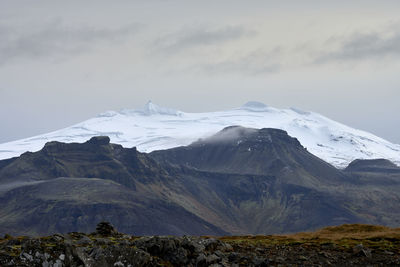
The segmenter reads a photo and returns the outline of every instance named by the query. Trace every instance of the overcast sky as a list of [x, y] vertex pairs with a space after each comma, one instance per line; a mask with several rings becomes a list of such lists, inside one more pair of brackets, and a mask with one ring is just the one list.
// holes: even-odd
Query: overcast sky
[[191, 112], [212, 111], [238, 107], [251, 99], [279, 108], [295, 107], [316, 112], [353, 127], [365, 130], [396, 143], [400, 142], [400, 0], [322, 1], [221, 1], [167, 1], [88, 1], [27, 1], [1, 0], [0, 6], [0, 142], [4, 142], [56, 130], [84, 120], [104, 111], [126, 108], [141, 108], [149, 99], [159, 105]]

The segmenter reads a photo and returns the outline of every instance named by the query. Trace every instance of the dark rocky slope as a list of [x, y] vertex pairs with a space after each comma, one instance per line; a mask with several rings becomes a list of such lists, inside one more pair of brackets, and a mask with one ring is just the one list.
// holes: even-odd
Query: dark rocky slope
[[346, 169], [345, 170], [345, 171], [350, 172], [364, 172], [383, 173], [400, 173], [400, 167], [399, 167], [390, 161], [385, 159], [360, 160], [358, 159], [350, 163]]
[[212, 172], [263, 175], [270, 175], [279, 176], [281, 180], [295, 184], [305, 186], [319, 186], [321, 183], [326, 184], [336, 184], [344, 181], [348, 181], [342, 173], [331, 165], [322, 160], [310, 153], [301, 145], [297, 139], [289, 136], [285, 131], [277, 129], [254, 129], [237, 126], [231, 126], [208, 138], [199, 140], [188, 146], [152, 152], [150, 156], [162, 164], [172, 164], [190, 167], [200, 170]]
[[94, 178], [57, 178], [17, 188], [0, 196], [0, 201], [3, 205], [0, 209], [0, 228], [2, 233], [40, 235], [59, 232], [64, 233], [71, 231], [90, 231], [100, 220], [109, 220], [125, 232], [143, 235], [148, 234], [167, 234], [180, 235], [191, 233], [197, 235], [208, 234], [223, 235], [227, 232], [189, 212], [182, 207], [172, 202], [167, 202], [152, 196], [147, 196], [139, 194], [127, 187], [109, 180]]
[[84, 144], [49, 142], [40, 152], [26, 153], [17, 158], [0, 161], [0, 224], [0, 233], [25, 234], [50, 234], [55, 232], [88, 231], [100, 220], [110, 221], [123, 232], [143, 235], [166, 234], [180, 235], [185, 234], [199, 235], [206, 234], [218, 235], [233, 234], [262, 234], [292, 232], [316, 229], [323, 226], [357, 222], [376, 223], [393, 226], [399, 224], [400, 214], [400, 175], [374, 172], [374, 178], [368, 173], [345, 172], [338, 170], [311, 154], [294, 139], [281, 130], [269, 129], [247, 129], [239, 127], [228, 127], [210, 139], [199, 141], [190, 146], [147, 154], [110, 143], [108, 137], [93, 138]]

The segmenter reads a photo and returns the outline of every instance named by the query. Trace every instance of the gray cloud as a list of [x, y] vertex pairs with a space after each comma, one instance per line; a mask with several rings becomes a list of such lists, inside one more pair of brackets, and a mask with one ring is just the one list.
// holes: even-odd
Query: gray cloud
[[178, 52], [190, 48], [201, 46], [213, 45], [239, 39], [250, 36], [255, 34], [255, 32], [244, 28], [240, 26], [227, 26], [222, 28], [214, 29], [210, 29], [199, 27], [181, 30], [181, 31], [165, 35], [157, 39], [154, 43], [155, 47], [160, 50], [167, 52]]
[[350, 37], [344, 38], [340, 38], [339, 40], [331, 39], [331, 41], [339, 43], [339, 48], [333, 51], [319, 53], [321, 54], [315, 58], [315, 63], [325, 63], [335, 61], [345, 61], [372, 60], [390, 57], [393, 56], [400, 56], [400, 31], [398, 28], [395, 32], [389, 35], [382, 32], [377, 32], [365, 34], [361, 33], [357, 33]]
[[115, 43], [125, 41], [133, 35], [140, 29], [142, 25], [135, 23], [117, 28], [101, 28], [88, 26], [70, 27], [61, 23], [51, 23], [37, 30], [33, 27], [26, 29], [14, 29], [4, 25], [0, 25], [0, 65], [15, 59], [38, 58], [61, 58], [82, 53], [91, 49], [100, 43], [105, 42]]
[[269, 73], [274, 73], [279, 71], [282, 67], [281, 57], [285, 50], [281, 47], [275, 47], [274, 49], [265, 51], [266, 50], [261, 49], [253, 51], [240, 57], [232, 56], [232, 58], [227, 60], [214, 63], [207, 64], [200, 67], [200, 70], [208, 74], [238, 73], [242, 74], [253, 75], [257, 75]]

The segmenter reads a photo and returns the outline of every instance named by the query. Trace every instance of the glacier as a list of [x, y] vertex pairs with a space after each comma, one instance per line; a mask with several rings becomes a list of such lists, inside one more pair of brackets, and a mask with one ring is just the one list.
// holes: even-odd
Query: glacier
[[310, 152], [338, 168], [344, 168], [355, 159], [362, 159], [385, 158], [400, 166], [400, 145], [392, 143], [365, 131], [355, 129], [313, 112], [303, 111], [295, 108], [283, 109], [274, 108], [259, 102], [251, 101], [240, 107], [225, 111], [190, 113], [168, 108], [161, 107], [149, 101], [142, 109], [126, 109], [119, 111], [108, 111], [88, 120], [66, 128], [45, 134], [6, 143], [0, 144], [0, 159], [4, 159], [18, 156], [27, 151], [35, 152], [41, 149], [45, 143], [51, 141], [70, 142], [84, 142], [93, 136], [106, 135], [110, 137], [111, 142], [119, 144], [125, 147], [136, 147], [140, 152], [145, 152], [187, 145], [197, 140], [214, 134], [227, 126], [237, 125], [254, 128], [277, 128], [287, 131], [289, 135], [298, 139]]

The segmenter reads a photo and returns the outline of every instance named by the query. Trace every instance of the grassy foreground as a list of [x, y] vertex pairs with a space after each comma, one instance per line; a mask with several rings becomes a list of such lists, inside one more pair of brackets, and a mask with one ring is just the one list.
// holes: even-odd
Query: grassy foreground
[[351, 248], [356, 245], [361, 244], [377, 250], [392, 250], [400, 253], [400, 228], [391, 228], [383, 226], [368, 225], [362, 224], [343, 224], [345, 225], [328, 227], [312, 232], [306, 232], [284, 235], [269, 235], [265, 236], [261, 235], [241, 236], [233, 236], [219, 237], [220, 240], [234, 244], [265, 246], [269, 246], [278, 244], [293, 245], [291, 244], [314, 245], [334, 245], [342, 249]]
[[346, 224], [344, 225], [327, 227], [314, 232], [308, 232], [284, 235], [271, 235], [265, 236], [261, 235], [249, 236], [228, 236], [218, 238], [222, 241], [231, 244], [236, 251], [246, 251], [250, 252], [255, 250], [262, 251], [269, 257], [271, 263], [279, 265], [323, 265], [349, 266], [370, 264], [377, 266], [400, 265], [400, 228], [392, 228], [381, 226], [358, 224]]

